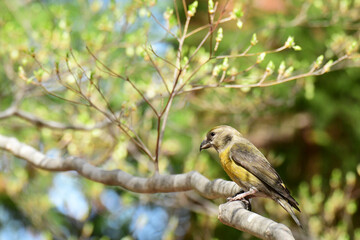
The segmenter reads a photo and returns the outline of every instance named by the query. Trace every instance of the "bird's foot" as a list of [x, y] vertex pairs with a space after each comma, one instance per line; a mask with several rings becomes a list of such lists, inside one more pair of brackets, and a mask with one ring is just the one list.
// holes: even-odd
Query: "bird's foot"
[[235, 197], [231, 197], [227, 198], [228, 201], [242, 201], [240, 202], [244, 203], [245, 210], [246, 208], [249, 211], [251, 211], [252, 207], [251, 205], [250, 198], [248, 198], [246, 197], [239, 200], [233, 200], [234, 198]]
[[250, 191], [245, 192], [242, 190], [238, 193], [236, 194], [232, 197], [227, 198], [227, 201], [242, 201], [244, 204], [246, 209], [250, 211], [251, 211], [251, 206], [250, 199], [257, 191], [253, 189], [248, 190]]
[[229, 197], [228, 196], [227, 201], [234, 201], [232, 199], [236, 197], [236, 196], [241, 194], [245, 192], [244, 190], [240, 190], [239, 192], [235, 194], [231, 197]]
[[254, 196], [258, 191], [256, 189], [250, 188], [252, 189], [248, 189], [250, 190], [246, 192], [242, 191], [239, 192], [239, 193], [232, 197], [227, 199], [229, 201], [235, 201], [240, 200], [244, 198], [250, 198]]

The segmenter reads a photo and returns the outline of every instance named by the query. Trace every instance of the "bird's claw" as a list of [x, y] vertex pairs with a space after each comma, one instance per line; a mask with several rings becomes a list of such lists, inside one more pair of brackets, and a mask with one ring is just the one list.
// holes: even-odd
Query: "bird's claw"
[[245, 198], [241, 200], [244, 204], [245, 205], [245, 209], [248, 209], [246, 210], [251, 211], [252, 207], [251, 204], [250, 199], [247, 199]]
[[244, 203], [245, 207], [245, 209], [249, 210], [250, 212], [252, 207], [251, 206], [250, 199], [246, 197], [241, 198], [240, 196], [237, 196], [243, 194], [244, 192], [242, 189], [240, 192], [231, 197], [229, 197], [228, 196], [227, 201], [240, 201]]

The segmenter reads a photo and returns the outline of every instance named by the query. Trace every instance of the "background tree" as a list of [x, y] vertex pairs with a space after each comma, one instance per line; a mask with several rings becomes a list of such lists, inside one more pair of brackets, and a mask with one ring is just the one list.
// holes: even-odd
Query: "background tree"
[[[1, 238], [22, 237], [41, 239], [48, 238], [117, 239], [122, 237], [143, 239], [252, 238], [217, 221], [218, 207], [226, 196], [236, 193], [238, 187], [230, 182], [218, 180], [212, 182], [207, 179], [228, 178], [215, 162], [216, 154], [198, 152], [198, 146], [209, 128], [224, 123], [236, 127], [264, 152], [292, 191], [302, 210], [300, 219], [306, 227], [306, 233], [295, 227], [286, 213], [271, 201], [262, 199], [253, 200], [253, 209], [260, 214], [290, 226], [295, 238], [350, 239], [360, 238], [358, 202], [360, 166], [358, 162], [360, 137], [358, 123], [360, 118], [358, 77], [359, 3], [352, 1], [295, 1], [290, 4], [280, 1], [267, 1], [221, 2], [131, 1], [79, 1], [75, 3], [54, 1], [1, 1], [0, 28], [1, 39], [0, 128], [1, 167], [0, 184]], [[225, 218], [241, 205], [224, 204], [220, 208], [220, 220], [235, 227], [238, 221]], [[40, 169], [65, 172], [50, 174]], [[273, 234], [282, 229], [280, 224], [275, 226]], [[246, 230], [258, 236], [262, 233]]]

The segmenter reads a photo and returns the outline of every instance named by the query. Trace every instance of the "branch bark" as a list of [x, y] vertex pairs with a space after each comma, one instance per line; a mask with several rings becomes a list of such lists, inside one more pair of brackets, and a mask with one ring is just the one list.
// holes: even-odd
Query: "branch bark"
[[282, 224], [273, 221], [260, 215], [250, 211], [246, 210], [244, 204], [238, 200], [234, 202], [229, 202], [219, 205], [219, 213], [218, 217], [221, 222], [236, 229], [247, 232], [257, 237], [262, 239], [273, 240], [295, 240], [289, 228]]
[[71, 157], [63, 158], [50, 158], [29, 145], [22, 143], [15, 138], [0, 135], [0, 148], [20, 158], [25, 160], [35, 167], [50, 171], [69, 171], [73, 170], [77, 172], [82, 176], [90, 180], [108, 185], [118, 186], [130, 191], [138, 193], [154, 193], [177, 192], [182, 191], [195, 190], [205, 197], [211, 199], [230, 196], [240, 191], [240, 188], [233, 182], [218, 179], [211, 181], [199, 173], [195, 171], [182, 174], [169, 175], [157, 174], [149, 178], [135, 176], [120, 170], [104, 170], [91, 164], [80, 158]]
[[[108, 185], [118, 186], [130, 191], [138, 193], [155, 193], [176, 192], [194, 190], [198, 192], [206, 198], [211, 199], [230, 196], [240, 191], [239, 186], [233, 182], [218, 179], [211, 181], [196, 171], [180, 174], [169, 175], [157, 174], [149, 178], [135, 176], [120, 170], [104, 170], [91, 164], [80, 158], [71, 157], [63, 158], [51, 158], [42, 153], [31, 146], [21, 142], [15, 138], [0, 135], [0, 149], [4, 150], [15, 156], [25, 160], [35, 167], [50, 171], [75, 171], [80, 175], [90, 180]], [[246, 232], [263, 239], [294, 239], [290, 231], [285, 225], [277, 223], [245, 209], [242, 203], [238, 201], [236, 202], [230, 202], [220, 205], [218, 219], [225, 224]]]

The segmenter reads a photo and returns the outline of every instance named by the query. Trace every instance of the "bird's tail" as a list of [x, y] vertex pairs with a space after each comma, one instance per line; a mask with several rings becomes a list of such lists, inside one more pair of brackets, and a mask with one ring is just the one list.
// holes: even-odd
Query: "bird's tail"
[[282, 199], [279, 199], [281, 198], [275, 200], [289, 213], [297, 225], [303, 229], [303, 227], [300, 222], [298, 218], [296, 216], [294, 212], [291, 207], [291, 206], [286, 200]]

